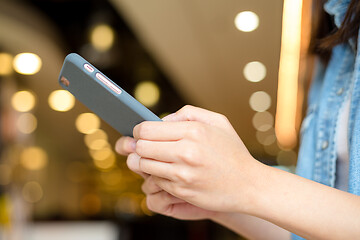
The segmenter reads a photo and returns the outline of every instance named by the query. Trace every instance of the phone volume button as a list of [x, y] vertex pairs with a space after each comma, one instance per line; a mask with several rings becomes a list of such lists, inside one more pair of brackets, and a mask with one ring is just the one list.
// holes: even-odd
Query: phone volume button
[[113, 91], [118, 94], [121, 94], [121, 89], [115, 85], [110, 81], [103, 75], [99, 73], [96, 73], [96, 78], [98, 79]]
[[89, 72], [91, 73], [94, 72], [94, 68], [88, 64], [86, 64], [88, 63], [84, 64], [84, 68]]

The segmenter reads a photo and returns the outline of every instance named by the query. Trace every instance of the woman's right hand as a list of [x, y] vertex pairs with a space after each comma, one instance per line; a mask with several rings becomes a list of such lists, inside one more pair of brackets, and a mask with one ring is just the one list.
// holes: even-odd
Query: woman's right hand
[[127, 165], [129, 169], [136, 173], [140, 175], [144, 178], [144, 182], [142, 186], [142, 190], [146, 195], [147, 205], [150, 210], [157, 213], [179, 219], [186, 220], [194, 220], [209, 219], [213, 217], [216, 212], [203, 209], [191, 204], [168, 193], [157, 186], [151, 176], [141, 171], [139, 165], [140, 156], [135, 153], [136, 142], [133, 138], [129, 137], [121, 137], [116, 143], [115, 148], [118, 153], [122, 155], [127, 155]]

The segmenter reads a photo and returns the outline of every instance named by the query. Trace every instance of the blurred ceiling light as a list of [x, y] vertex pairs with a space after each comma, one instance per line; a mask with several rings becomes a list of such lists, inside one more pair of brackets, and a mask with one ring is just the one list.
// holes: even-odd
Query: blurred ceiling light
[[281, 146], [285, 148], [292, 148], [297, 144], [296, 121], [296, 114], [298, 90], [298, 80], [300, 57], [301, 32], [302, 0], [285, 0], [283, 10], [282, 32], [278, 84], [277, 107], [275, 128], [278, 141]]
[[253, 61], [246, 64], [244, 68], [243, 73], [246, 79], [251, 82], [259, 82], [265, 78], [266, 74], [266, 67], [262, 63], [257, 61]]
[[13, 56], [7, 53], [0, 53], [0, 76], [5, 76], [11, 74], [13, 70], [12, 66]]
[[100, 212], [101, 208], [101, 201], [98, 195], [94, 194], [86, 194], [81, 198], [80, 205], [80, 209], [84, 214], [89, 215], [94, 215]]
[[50, 106], [53, 110], [63, 112], [68, 111], [73, 108], [75, 103], [75, 99], [73, 95], [72, 94], [65, 90], [55, 90], [49, 95], [48, 102]]
[[25, 184], [22, 190], [22, 195], [25, 201], [29, 202], [30, 203], [35, 203], [41, 200], [43, 196], [43, 190], [41, 186], [38, 182], [32, 181], [30, 181]]
[[38, 170], [42, 169], [46, 166], [48, 161], [48, 157], [46, 153], [42, 148], [38, 147], [28, 147], [23, 150], [20, 156], [20, 162], [23, 167], [29, 170]]
[[253, 117], [252, 122], [254, 127], [259, 131], [266, 131], [273, 127], [274, 122], [274, 118], [272, 114], [266, 111], [262, 112], [257, 112]]
[[259, 91], [252, 94], [249, 100], [249, 103], [251, 107], [254, 111], [261, 112], [268, 110], [271, 105], [271, 98], [269, 94], [263, 91]]
[[27, 112], [33, 109], [35, 105], [35, 97], [31, 92], [27, 91], [17, 91], [12, 97], [11, 101], [12, 107], [16, 110], [20, 112]]
[[113, 28], [108, 25], [104, 24], [101, 24], [94, 27], [94, 28], [91, 32], [91, 42], [95, 49], [101, 52], [104, 52], [110, 49], [113, 45], [115, 36]]
[[248, 11], [243, 11], [236, 15], [234, 22], [237, 29], [244, 32], [249, 32], [253, 31], [258, 27], [259, 23], [259, 17], [254, 12]]
[[19, 74], [30, 75], [35, 74], [40, 71], [42, 64], [41, 58], [37, 55], [33, 53], [21, 53], [17, 55], [16, 55], [13, 61], [13, 66], [16, 72], [21, 73]]
[[153, 106], [159, 101], [160, 95], [160, 90], [158, 86], [153, 82], [147, 81], [139, 83], [137, 86], [136, 86], [134, 94], [136, 99], [138, 100], [143, 104], [148, 107], [152, 107]]
[[90, 134], [96, 131], [100, 126], [100, 120], [95, 114], [91, 113], [83, 113], [79, 115], [76, 120], [76, 127], [79, 132], [86, 134]]
[[29, 134], [35, 131], [37, 127], [37, 120], [35, 116], [33, 114], [29, 113], [24, 113], [20, 115], [16, 122], [16, 125], [18, 129], [21, 133], [28, 134]]

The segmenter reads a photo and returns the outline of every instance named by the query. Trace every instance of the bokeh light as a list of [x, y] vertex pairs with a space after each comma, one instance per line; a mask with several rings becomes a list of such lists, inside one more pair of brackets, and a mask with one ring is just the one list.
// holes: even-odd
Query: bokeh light
[[17, 129], [22, 133], [27, 134], [33, 133], [36, 130], [37, 126], [37, 118], [31, 113], [24, 113], [20, 115], [16, 122]]
[[234, 22], [237, 29], [244, 32], [249, 32], [253, 31], [258, 27], [259, 23], [259, 17], [254, 12], [248, 11], [243, 11], [236, 15]]
[[134, 94], [136, 99], [143, 104], [148, 107], [152, 107], [153, 106], [159, 101], [160, 95], [160, 91], [158, 86], [154, 83], [149, 81], [145, 81], [140, 83], [136, 86]]
[[85, 134], [90, 134], [96, 131], [100, 126], [100, 120], [95, 114], [91, 113], [81, 113], [77, 118], [75, 123], [78, 131]]
[[251, 82], [259, 82], [263, 80], [266, 76], [267, 70], [266, 72], [266, 67], [262, 63], [257, 61], [253, 61], [246, 64], [244, 68], [243, 73], [246, 79]]
[[98, 151], [96, 151], [93, 158], [95, 166], [100, 170], [109, 170], [115, 167], [116, 161], [116, 157], [114, 153], [112, 152], [105, 152], [102, 150]]
[[34, 203], [38, 202], [42, 199], [43, 195], [43, 190], [41, 186], [38, 182], [32, 181], [30, 181], [25, 184], [22, 190], [22, 193], [24, 200], [30, 203]]
[[46, 166], [48, 161], [48, 158], [46, 153], [42, 148], [38, 147], [28, 147], [23, 150], [20, 156], [20, 162], [23, 167], [29, 170], [40, 170]]
[[254, 111], [261, 112], [268, 110], [271, 105], [271, 98], [269, 94], [263, 91], [260, 91], [253, 93], [250, 98], [249, 101], [250, 106]]
[[253, 117], [252, 122], [254, 127], [259, 131], [266, 131], [273, 127], [274, 123], [274, 118], [272, 114], [266, 111], [262, 112], [257, 112]]
[[33, 53], [23, 53], [16, 55], [13, 61], [13, 66], [16, 72], [21, 73], [19, 74], [30, 75], [35, 74], [40, 71], [42, 64], [41, 58], [37, 55]]
[[11, 74], [13, 71], [12, 63], [13, 59], [12, 55], [11, 55], [7, 53], [0, 53], [0, 76], [5, 76]]
[[91, 32], [91, 42], [95, 49], [102, 52], [109, 50], [112, 46], [113, 45], [115, 36], [114, 31], [110, 26], [105, 24], [100, 24], [102, 25], [97, 25]]
[[48, 102], [50, 106], [53, 110], [63, 112], [68, 111], [73, 108], [75, 103], [75, 99], [73, 95], [72, 94], [65, 90], [55, 90], [49, 95]]
[[11, 101], [12, 107], [16, 110], [20, 112], [26, 112], [32, 110], [34, 107], [36, 102], [34, 94], [28, 91], [18, 91], [12, 96]]
[[272, 144], [276, 142], [276, 137], [274, 128], [271, 128], [271, 129], [265, 132], [259, 131], [256, 132], [256, 138], [258, 141], [260, 143], [265, 146], [271, 145]]

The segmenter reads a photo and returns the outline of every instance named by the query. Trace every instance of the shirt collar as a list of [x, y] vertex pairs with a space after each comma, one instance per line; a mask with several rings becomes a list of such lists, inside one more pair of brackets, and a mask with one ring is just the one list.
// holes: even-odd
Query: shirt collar
[[335, 25], [339, 28], [344, 18], [350, 2], [350, 0], [329, 0], [325, 3], [324, 7], [325, 11], [329, 14], [334, 17], [334, 21]]

